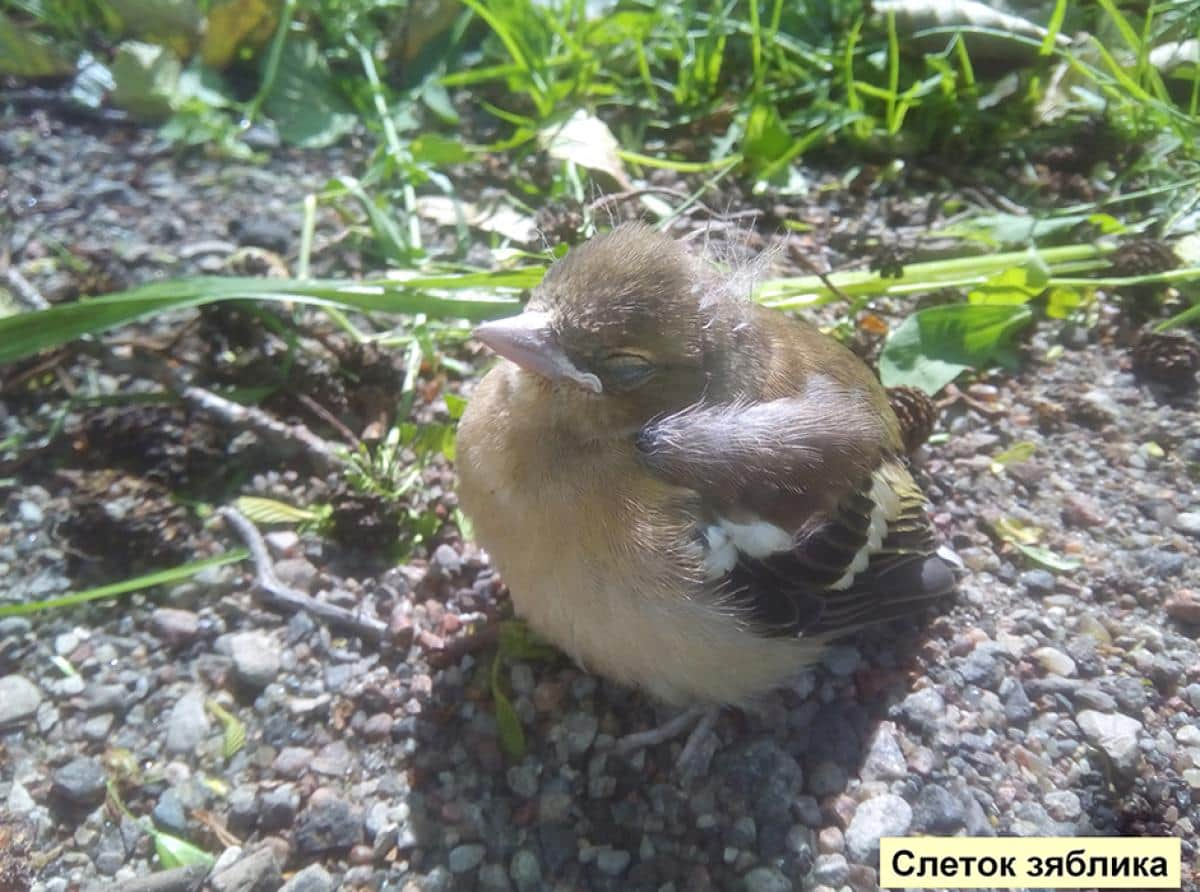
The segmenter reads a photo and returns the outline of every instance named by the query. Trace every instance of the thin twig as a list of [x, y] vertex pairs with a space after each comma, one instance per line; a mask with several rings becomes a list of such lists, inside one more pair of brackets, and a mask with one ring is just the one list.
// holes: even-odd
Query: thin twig
[[44, 310], [50, 308], [51, 304], [40, 293], [20, 272], [15, 266], [11, 264], [6, 253], [0, 260], [0, 266], [3, 270], [4, 276], [12, 289], [17, 299], [30, 310]]
[[344, 467], [345, 461], [332, 445], [300, 424], [288, 424], [253, 406], [246, 406], [220, 396], [196, 385], [187, 385], [175, 391], [183, 401], [205, 413], [217, 416], [230, 425], [248, 428], [270, 439], [300, 446], [326, 470]]
[[344, 628], [363, 638], [374, 641], [385, 640], [389, 635], [387, 623], [316, 599], [281, 582], [277, 576], [265, 542], [257, 527], [242, 513], [227, 505], [217, 511], [236, 531], [249, 549], [256, 573], [255, 587], [257, 595], [267, 607], [283, 612], [304, 611], [333, 625]]
[[999, 417], [1007, 413], [1007, 409], [1003, 407], [991, 406], [964, 392], [952, 382], [945, 386], [946, 396], [939, 400], [935, 404], [939, 412], [955, 404], [960, 402], [988, 417]]
[[192, 892], [199, 889], [208, 872], [208, 865], [190, 865], [156, 872], [147, 876], [125, 880], [119, 886], [127, 892]]
[[333, 413], [307, 394], [298, 394], [297, 398], [303, 405], [327, 423], [333, 427], [351, 444], [360, 448], [364, 447], [362, 440], [343, 422]]
[[820, 269], [800, 250], [791, 252], [791, 256], [807, 269], [812, 274], [818, 277], [822, 284], [843, 301], [853, 304], [854, 300], [832, 281], [828, 274]]
[[337, 470], [346, 467], [346, 461], [333, 444], [326, 441], [301, 424], [287, 424], [255, 406], [242, 405], [196, 385], [188, 384], [177, 371], [159, 357], [138, 348], [130, 349], [125, 357], [98, 345], [80, 345], [110, 370], [155, 380], [189, 406], [235, 427], [250, 429], [265, 439], [293, 447], [299, 447], [323, 470]]

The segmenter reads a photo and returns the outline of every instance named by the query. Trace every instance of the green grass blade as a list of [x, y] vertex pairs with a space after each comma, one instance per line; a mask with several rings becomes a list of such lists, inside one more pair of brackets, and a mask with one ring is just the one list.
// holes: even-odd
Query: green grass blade
[[1047, 31], [1042, 43], [1039, 53], [1043, 56], [1049, 56], [1054, 52], [1068, 6], [1066, 0], [1057, 0], [1047, 27]]
[[424, 314], [435, 318], [480, 321], [513, 313], [520, 307], [515, 297], [479, 298], [431, 294], [426, 290], [495, 289], [517, 290], [531, 287], [540, 281], [542, 270], [538, 267], [495, 273], [478, 273], [358, 282], [339, 280], [290, 281], [275, 279], [227, 277], [198, 277], [164, 282], [0, 319], [0, 363], [10, 362], [88, 334], [97, 333], [159, 313], [226, 300], [250, 299], [317, 304], [353, 310], [406, 314]]
[[249, 551], [243, 548], [238, 548], [217, 556], [177, 567], [140, 576], [135, 578], [53, 598], [24, 604], [0, 605], [0, 618], [12, 616], [24, 616], [48, 610], [71, 607], [97, 600], [106, 599], [156, 586], [178, 582], [189, 578], [204, 570], [242, 560], [249, 556]]

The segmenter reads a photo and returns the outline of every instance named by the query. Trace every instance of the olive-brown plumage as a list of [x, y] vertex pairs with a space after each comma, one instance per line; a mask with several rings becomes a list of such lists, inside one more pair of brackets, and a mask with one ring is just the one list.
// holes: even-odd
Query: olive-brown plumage
[[481, 326], [477, 336], [503, 357], [478, 385], [460, 425], [458, 448], [461, 504], [512, 593], [519, 615], [586, 667], [674, 702], [742, 703], [778, 684], [815, 657], [830, 638], [913, 609], [953, 589], [953, 573], [936, 552], [922, 496], [903, 463], [901, 435], [883, 388], [857, 357], [810, 326], [754, 304], [717, 270], [673, 240], [641, 225], [629, 225], [590, 240], [553, 265], [519, 317]]

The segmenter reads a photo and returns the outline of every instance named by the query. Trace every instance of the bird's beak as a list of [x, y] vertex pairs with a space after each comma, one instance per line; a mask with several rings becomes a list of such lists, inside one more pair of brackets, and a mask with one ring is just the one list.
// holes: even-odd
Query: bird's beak
[[554, 381], [569, 380], [594, 393], [602, 393], [602, 385], [596, 375], [582, 371], [572, 363], [555, 337], [548, 312], [527, 311], [517, 316], [485, 323], [477, 327], [473, 333], [476, 338], [498, 354], [524, 369]]

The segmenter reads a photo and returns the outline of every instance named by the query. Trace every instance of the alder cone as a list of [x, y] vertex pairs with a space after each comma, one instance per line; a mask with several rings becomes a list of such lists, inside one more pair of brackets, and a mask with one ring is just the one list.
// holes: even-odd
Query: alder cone
[[907, 452], [913, 453], [928, 440], [934, 429], [937, 418], [937, 409], [931, 398], [924, 392], [916, 388], [904, 386], [886, 388], [890, 405], [900, 424], [902, 438]]
[[1134, 372], [1143, 378], [1174, 389], [1183, 390], [1196, 385], [1196, 374], [1200, 369], [1200, 344], [1183, 332], [1169, 331], [1165, 332], [1144, 332], [1132, 351], [1132, 361]]

